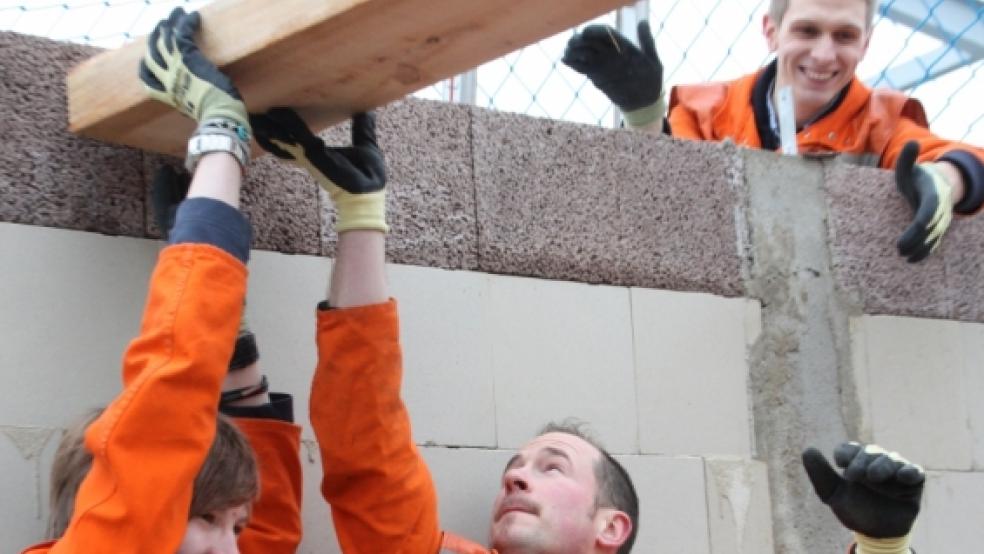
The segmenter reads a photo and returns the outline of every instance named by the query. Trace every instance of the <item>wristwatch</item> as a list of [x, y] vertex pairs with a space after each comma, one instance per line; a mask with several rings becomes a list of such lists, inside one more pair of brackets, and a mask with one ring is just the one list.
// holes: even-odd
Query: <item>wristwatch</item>
[[207, 153], [221, 151], [227, 152], [233, 155], [240, 164], [244, 172], [246, 168], [249, 157], [248, 145], [232, 132], [225, 132], [221, 129], [212, 128], [201, 134], [195, 134], [189, 140], [187, 148], [187, 155], [185, 161], [185, 166], [189, 172], [193, 173], [201, 157]]

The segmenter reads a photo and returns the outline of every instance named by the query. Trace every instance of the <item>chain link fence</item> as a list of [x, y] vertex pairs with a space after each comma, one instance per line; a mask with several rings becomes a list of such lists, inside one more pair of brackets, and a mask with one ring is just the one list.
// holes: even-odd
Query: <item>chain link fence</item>
[[[858, 75], [870, 84], [901, 89], [923, 102], [935, 133], [976, 144], [984, 144], [984, 105], [980, 101], [984, 63], [984, 0], [881, 0], [867, 57], [858, 68]], [[768, 0], [665, 0], [644, 2], [586, 23], [602, 23], [634, 30], [634, 18], [649, 16], [664, 69], [666, 85], [732, 79], [761, 67], [770, 57], [762, 33], [762, 17], [769, 6]], [[590, 124], [618, 126], [618, 111], [584, 78], [559, 62], [572, 30], [554, 36], [483, 65], [469, 73], [426, 88], [415, 94], [420, 97], [472, 103], [484, 107]], [[0, 29], [111, 48], [146, 34], [178, 4], [192, 11], [210, 0], [50, 0], [18, 1], [0, 0]]]

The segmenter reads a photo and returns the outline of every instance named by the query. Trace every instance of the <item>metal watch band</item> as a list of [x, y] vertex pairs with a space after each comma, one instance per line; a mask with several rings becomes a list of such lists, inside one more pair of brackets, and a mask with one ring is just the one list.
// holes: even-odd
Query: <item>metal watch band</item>
[[211, 128], [200, 134], [195, 134], [189, 139], [185, 167], [193, 173], [199, 161], [204, 154], [212, 152], [223, 151], [232, 154], [237, 160], [245, 173], [249, 157], [248, 146], [233, 132], [215, 128]]

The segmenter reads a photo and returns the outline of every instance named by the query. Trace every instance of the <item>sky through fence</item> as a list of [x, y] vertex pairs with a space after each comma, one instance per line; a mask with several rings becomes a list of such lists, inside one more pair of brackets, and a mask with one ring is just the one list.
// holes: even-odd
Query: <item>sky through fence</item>
[[[978, 99], [984, 90], [984, 60], [980, 59], [937, 77], [931, 74], [951, 57], [970, 55], [958, 48], [961, 38], [972, 38], [975, 45], [983, 40], [978, 34], [984, 19], [984, 2], [969, 0], [905, 0], [922, 8], [922, 19], [911, 28], [879, 15], [876, 19], [871, 46], [857, 73], [864, 80], [894, 86], [888, 69], [917, 57], [926, 75], [905, 91], [923, 102], [935, 133], [975, 144], [984, 144], [984, 104]], [[666, 85], [730, 79], [759, 68], [770, 58], [761, 31], [761, 19], [768, 5], [768, 0], [652, 0], [650, 16], [660, 58], [664, 62]], [[581, 76], [559, 62], [572, 29], [477, 67], [474, 101], [477, 106], [585, 123], [612, 126], [618, 121], [608, 100]], [[210, 0], [50, 0], [18, 1], [0, 0], [0, 29], [111, 48], [144, 35], [174, 7], [180, 5], [190, 10], [206, 5]], [[923, 32], [941, 18], [946, 2], [960, 2], [973, 15], [942, 41]], [[457, 99], [460, 94], [461, 80], [455, 79], [422, 89], [415, 96], [434, 99]], [[616, 17], [612, 12], [592, 22], [615, 25]], [[883, 12], [893, 4], [894, 0], [882, 2]]]

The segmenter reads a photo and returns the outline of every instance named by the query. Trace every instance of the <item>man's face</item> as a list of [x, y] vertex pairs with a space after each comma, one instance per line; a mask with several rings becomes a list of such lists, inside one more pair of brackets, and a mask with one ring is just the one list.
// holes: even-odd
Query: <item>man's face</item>
[[555, 432], [542, 435], [529, 442], [508, 463], [503, 475], [501, 487], [495, 501], [490, 536], [491, 546], [502, 554], [523, 553], [559, 553], [574, 554], [594, 551], [598, 532], [604, 525], [601, 513], [596, 507], [597, 482], [594, 469], [601, 455], [595, 447], [573, 435]]
[[768, 14], [764, 20], [764, 31], [770, 50], [776, 53], [778, 65], [776, 89], [789, 85], [793, 87], [797, 121], [802, 122], [814, 115], [828, 103], [852, 80], [857, 66], [865, 54], [870, 37], [867, 22], [866, 2], [862, 0], [790, 0], [786, 13], [778, 25]]
[[249, 510], [247, 504], [218, 510], [204, 516], [194, 517], [189, 520], [183, 540], [176, 554], [238, 554], [237, 538], [242, 529], [246, 526], [249, 515]]

